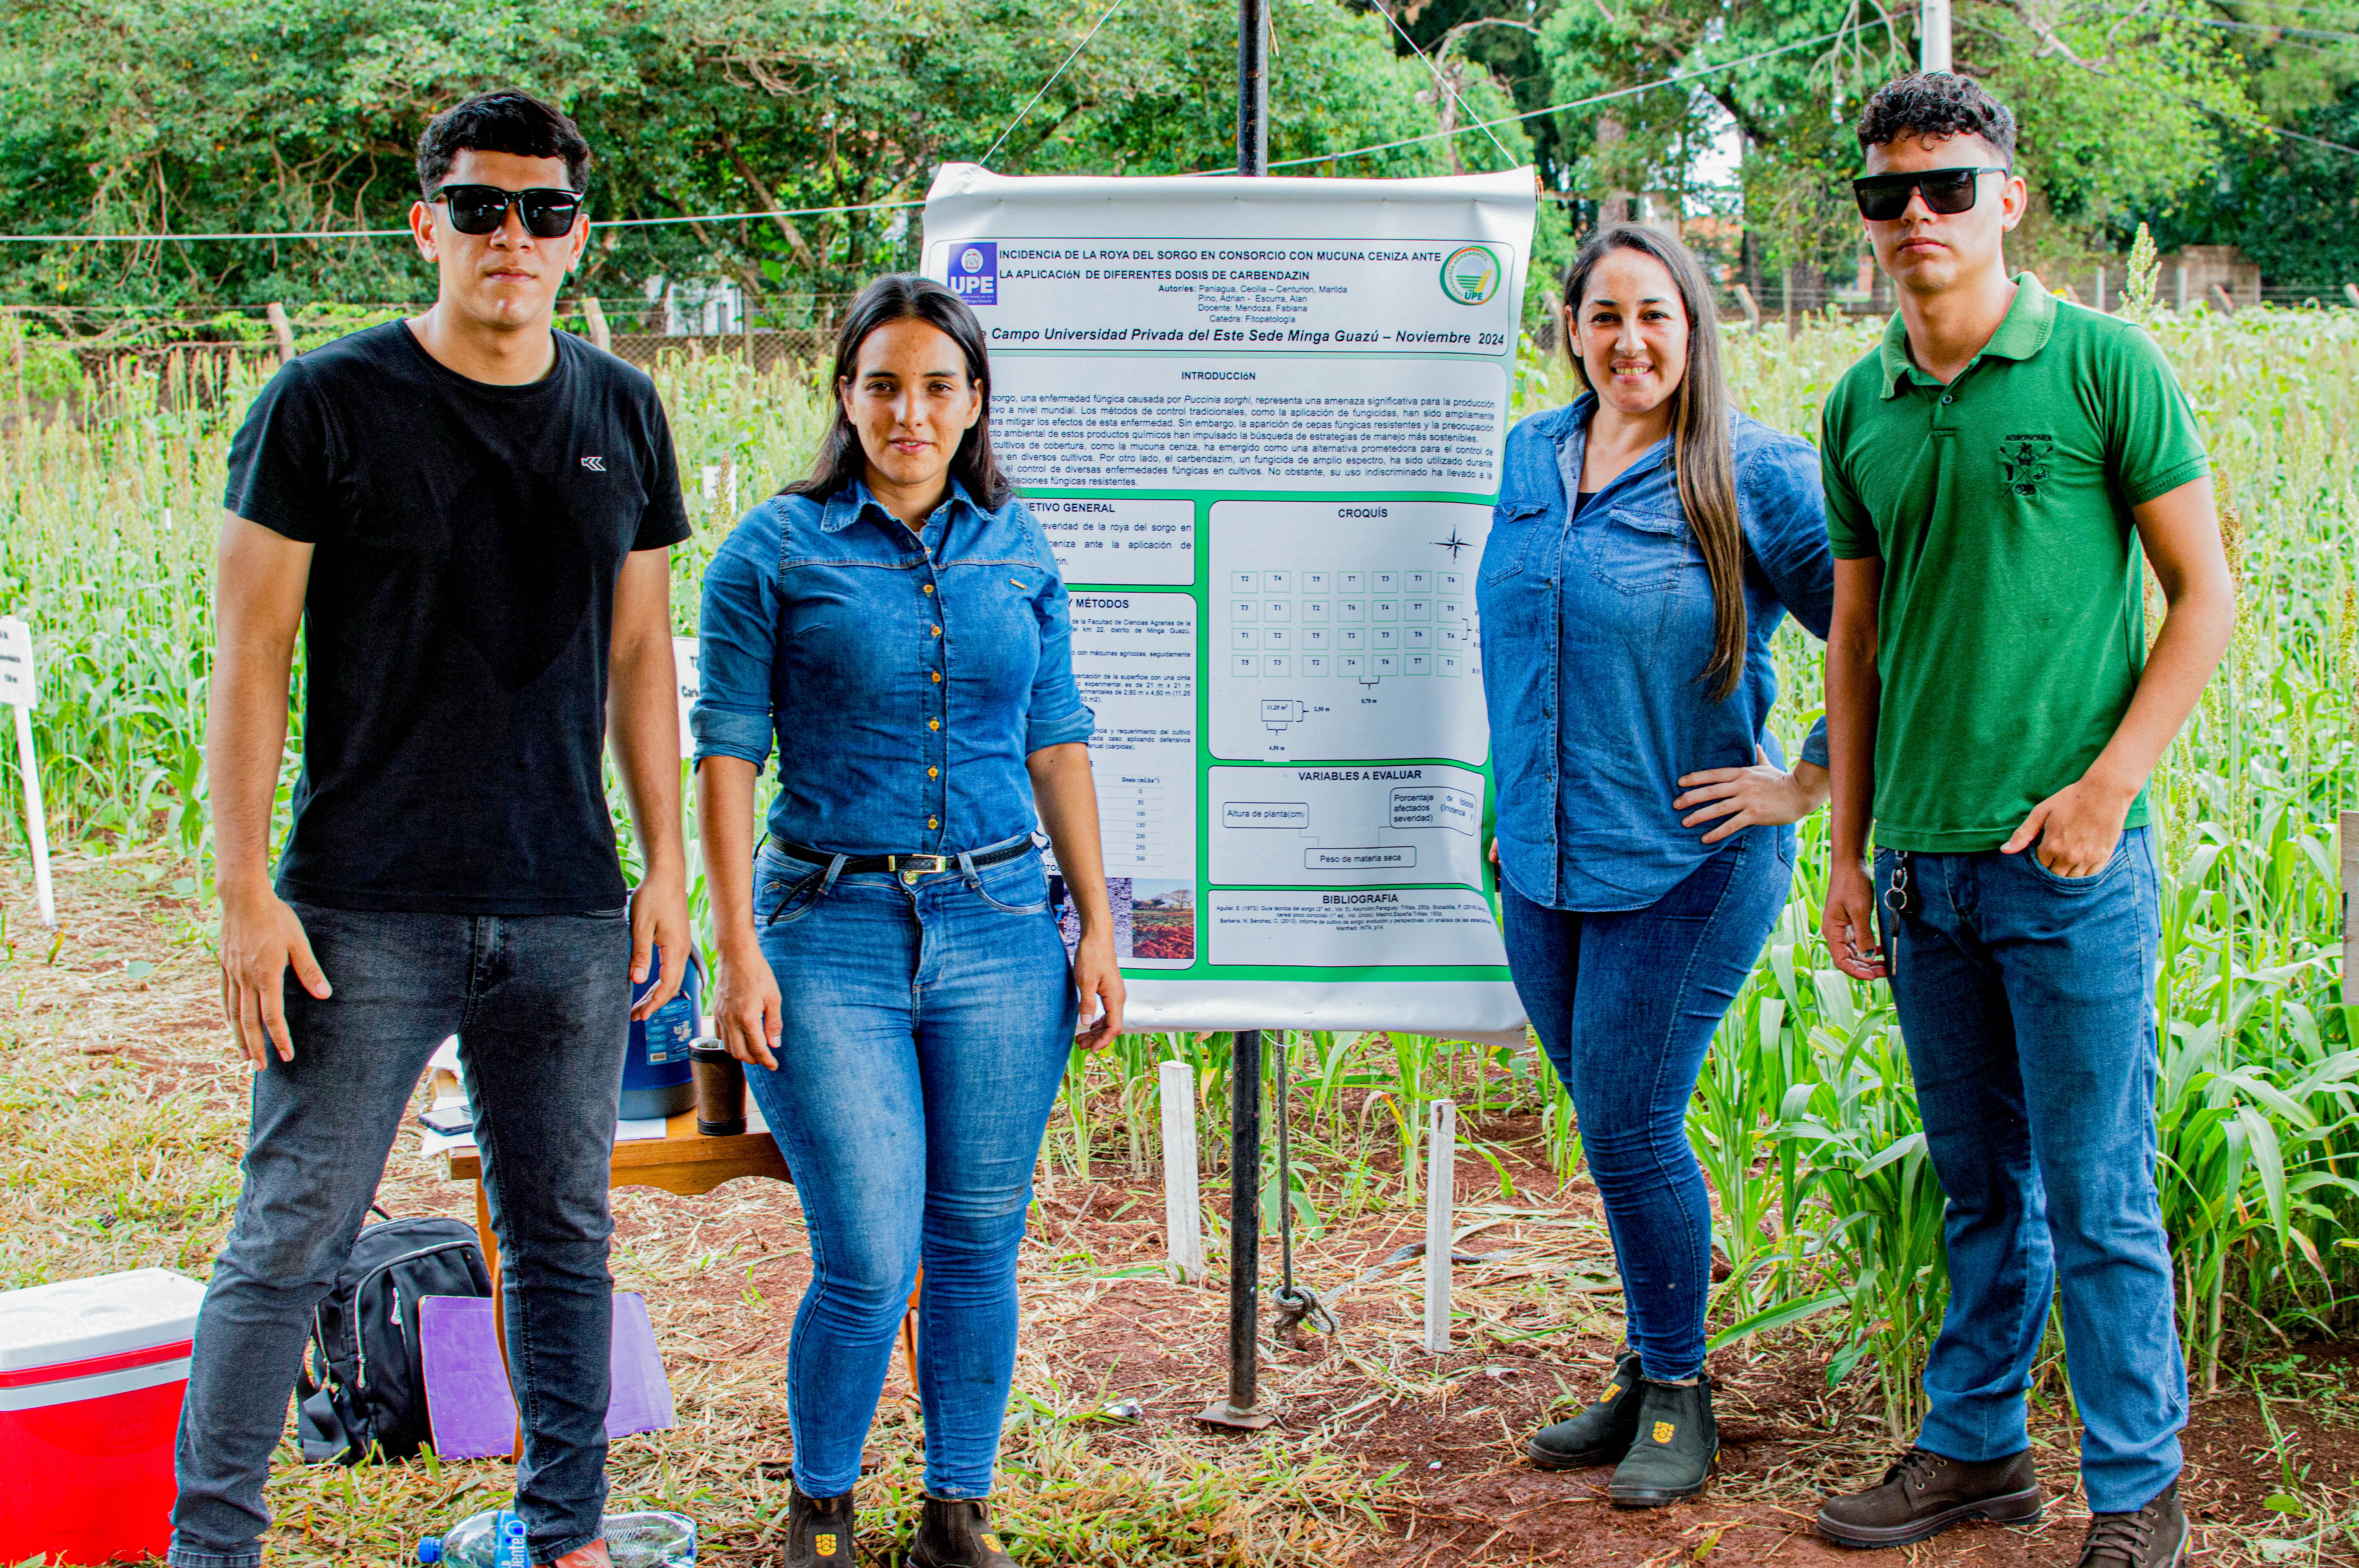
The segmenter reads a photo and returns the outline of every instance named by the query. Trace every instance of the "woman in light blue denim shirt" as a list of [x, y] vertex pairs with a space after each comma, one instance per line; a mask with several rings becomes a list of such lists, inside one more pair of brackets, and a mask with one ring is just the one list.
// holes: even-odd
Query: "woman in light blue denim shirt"
[[[1123, 1008], [1086, 743], [1094, 725], [1072, 678], [1067, 597], [1041, 528], [996, 469], [989, 445], [986, 350], [973, 314], [941, 284], [896, 275], [873, 283], [849, 311], [836, 348], [837, 411], [813, 477], [755, 508], [717, 554], [704, 579], [695, 733], [700, 817], [719, 956], [712, 1013], [793, 1173], [812, 1242], [813, 1276], [790, 1330], [788, 1393], [794, 1456], [783, 1568], [853, 1568], [858, 1563], [851, 1495], [905, 1306], [922, 1262], [917, 1379], [926, 1438], [926, 1495], [910, 1561], [923, 1568], [1015, 1568], [986, 1517], [1018, 1325], [1015, 1268], [1044, 1129], [1083, 1011], [1096, 1016], [1081, 1043], [1101, 1045], [1119, 1030]], [[1044, 825], [1080, 912], [1081, 935], [1070, 968], [1033, 832]], [[766, 845], [755, 854], [754, 793], [775, 739], [780, 761]]]
[[1587, 242], [1565, 279], [1568, 334], [1588, 392], [1570, 407], [1527, 417], [1510, 435], [1477, 590], [1499, 803], [1496, 842], [1507, 957], [1535, 1032], [1570, 1092], [1618, 1257], [1629, 1340], [1601, 1400], [1531, 1438], [1529, 1454], [1543, 1469], [1615, 1464], [1608, 1498], [1620, 1507], [1657, 1506], [1696, 1494], [1711, 1477], [1718, 1444], [1703, 1358], [1712, 1229], [1708, 1195], [1684, 1126], [1706, 1045], [1760, 954], [1791, 884], [1795, 823], [1827, 798], [1823, 723], [1790, 773], [1766, 721], [1777, 687], [1767, 643], [1785, 612], [1823, 639], [1833, 590], [1815, 450], [1728, 409], [1710, 286], [1686, 248], [1650, 229], [1615, 224]]

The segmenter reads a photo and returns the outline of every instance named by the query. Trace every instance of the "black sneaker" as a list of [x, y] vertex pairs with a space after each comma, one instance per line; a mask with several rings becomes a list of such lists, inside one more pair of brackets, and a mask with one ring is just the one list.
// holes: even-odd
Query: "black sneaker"
[[1983, 1462], [1956, 1461], [1912, 1444], [1875, 1487], [1826, 1501], [1816, 1516], [1818, 1533], [1838, 1545], [1858, 1548], [1889, 1548], [1922, 1541], [1955, 1525], [1975, 1519], [2015, 1525], [2035, 1523], [2042, 1515], [2044, 1501], [2028, 1449], [2001, 1459]]
[[1527, 1441], [1527, 1453], [1536, 1468], [1558, 1470], [1620, 1463], [1636, 1433], [1640, 1359], [1635, 1351], [1625, 1351], [1617, 1359], [1611, 1378], [1602, 1396], [1575, 1416], [1542, 1429]]
[[908, 1559], [911, 1568], [1017, 1568], [1013, 1558], [1006, 1553], [1000, 1537], [990, 1526], [986, 1503], [980, 1499], [944, 1499], [928, 1494], [923, 1500], [920, 1523]]
[[2191, 1533], [2178, 1496], [2176, 1479], [2150, 1502], [2136, 1512], [2094, 1514], [2076, 1568], [2177, 1568], [2185, 1555]]
[[858, 1568], [860, 1561], [853, 1534], [854, 1518], [851, 1494], [827, 1498], [811, 1498], [791, 1485], [786, 1543], [779, 1557], [780, 1568]]
[[1637, 1401], [1636, 1433], [1607, 1487], [1610, 1503], [1618, 1508], [1662, 1507], [1699, 1494], [1715, 1471], [1718, 1450], [1717, 1427], [1712, 1407], [1712, 1379], [1704, 1376], [1687, 1385], [1645, 1381]]

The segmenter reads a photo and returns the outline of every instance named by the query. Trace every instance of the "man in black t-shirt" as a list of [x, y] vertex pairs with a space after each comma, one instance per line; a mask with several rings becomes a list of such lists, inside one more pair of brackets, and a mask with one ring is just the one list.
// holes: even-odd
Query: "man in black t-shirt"
[[[424, 315], [357, 332], [287, 364], [255, 402], [233, 446], [216, 572], [217, 650], [208, 732], [226, 1014], [256, 1074], [238, 1213], [201, 1310], [179, 1447], [170, 1562], [179, 1568], [248, 1568], [261, 1562], [265, 1484], [315, 1306], [349, 1255], [419, 1074], [439, 1043], [455, 1033], [506, 1271], [505, 1331], [524, 1433], [516, 1495], [533, 1563], [601, 1568], [611, 1300], [607, 1172], [627, 1029], [676, 991], [689, 951], [668, 551], [689, 534], [668, 426], [648, 376], [551, 326], [555, 296], [585, 245], [588, 147], [565, 116], [521, 92], [471, 98], [436, 119], [419, 140], [413, 233], [439, 275], [438, 302]], [[307, 654], [302, 767], [274, 888], [266, 860], [298, 627]], [[625, 887], [603, 787], [602, 744], [612, 744], [647, 866], [635, 895]], [[346, 1440], [325, 1394], [304, 1402], [306, 1453], [325, 1457]], [[657, 981], [633, 1012], [631, 985], [650, 976]]]

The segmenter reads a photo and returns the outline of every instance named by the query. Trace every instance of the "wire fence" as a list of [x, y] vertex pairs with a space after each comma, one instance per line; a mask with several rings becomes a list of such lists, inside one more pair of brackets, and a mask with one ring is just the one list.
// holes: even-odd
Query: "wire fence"
[[[278, 362], [367, 327], [422, 313], [425, 301], [321, 301], [228, 307], [0, 305], [0, 420], [78, 406], [87, 385], [122, 367], [168, 373], [156, 380], [168, 396], [209, 402], [230, 384], [234, 364]], [[577, 296], [559, 301], [556, 323], [648, 370], [667, 356], [734, 358], [758, 373], [807, 373], [832, 352], [835, 328], [853, 293], [713, 297]], [[1789, 271], [1741, 282], [1728, 267], [1716, 292], [1718, 318], [1726, 325], [1796, 331], [1813, 318], [1882, 319], [1897, 308], [1891, 283], [1879, 273], [1841, 276]], [[2359, 280], [2338, 287], [2265, 284], [2248, 268], [2231, 273], [2175, 267], [2168, 257], [2157, 280], [2157, 304], [2167, 312], [2229, 312], [2253, 307], [2344, 310], [2359, 308]], [[2041, 279], [2051, 291], [2082, 307], [2113, 312], [2120, 309], [2124, 267], [2093, 265], [2057, 269]], [[1560, 302], [1544, 280], [1531, 299], [1526, 328], [1535, 347], [1549, 353], [1561, 350]]]

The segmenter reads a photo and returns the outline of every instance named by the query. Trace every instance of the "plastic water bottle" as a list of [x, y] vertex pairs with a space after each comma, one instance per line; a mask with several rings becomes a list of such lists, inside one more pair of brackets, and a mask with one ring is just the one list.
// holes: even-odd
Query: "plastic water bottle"
[[485, 1510], [467, 1519], [443, 1537], [426, 1536], [419, 1542], [416, 1555], [420, 1564], [449, 1564], [455, 1568], [532, 1568], [524, 1522], [511, 1509]]
[[[426, 1537], [419, 1541], [417, 1555], [421, 1564], [446, 1564], [452, 1568], [532, 1568], [523, 1524], [511, 1509], [488, 1510], [468, 1518], [443, 1537]], [[693, 1568], [696, 1559], [696, 1528], [693, 1521], [679, 1514], [657, 1510], [604, 1515], [600, 1525], [614, 1568]]]

